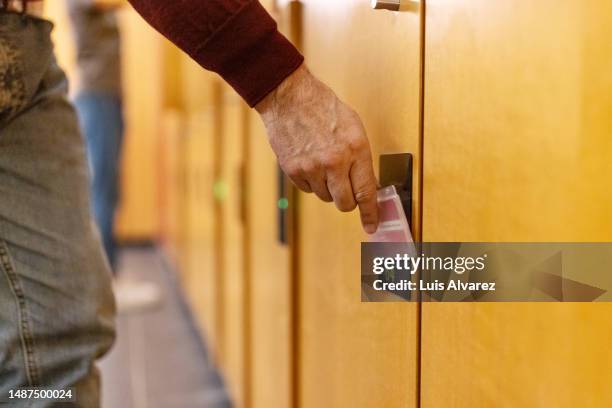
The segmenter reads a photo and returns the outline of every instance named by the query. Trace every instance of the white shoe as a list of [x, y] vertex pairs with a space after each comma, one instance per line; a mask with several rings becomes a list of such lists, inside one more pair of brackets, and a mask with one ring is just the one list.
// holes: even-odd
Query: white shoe
[[113, 281], [113, 286], [117, 307], [118, 313], [122, 314], [143, 311], [155, 308], [161, 305], [162, 301], [162, 296], [160, 288], [154, 283], [145, 281], [141, 281], [130, 278], [118, 278]]

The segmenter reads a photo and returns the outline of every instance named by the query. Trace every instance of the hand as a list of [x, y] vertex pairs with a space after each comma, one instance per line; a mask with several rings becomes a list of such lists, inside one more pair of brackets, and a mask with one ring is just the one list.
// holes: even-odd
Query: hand
[[370, 146], [362, 123], [356, 112], [339, 100], [332, 90], [313, 76], [303, 65], [255, 107], [260, 114], [267, 129], [270, 143], [278, 158], [281, 167], [297, 187], [308, 193], [313, 192], [322, 200], [328, 202], [334, 201], [339, 210], [347, 212], [359, 207], [364, 230], [368, 233], [374, 233], [378, 227], [377, 184], [374, 174]]

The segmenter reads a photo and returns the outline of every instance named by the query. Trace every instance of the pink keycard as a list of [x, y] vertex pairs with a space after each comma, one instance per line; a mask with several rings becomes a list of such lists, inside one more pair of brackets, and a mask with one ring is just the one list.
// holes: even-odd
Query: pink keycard
[[404, 212], [401, 203], [400, 199], [394, 186], [389, 186], [378, 190], [377, 196], [379, 212], [379, 225], [377, 231], [369, 237], [369, 242], [403, 242], [412, 243], [413, 241], [409, 226]]

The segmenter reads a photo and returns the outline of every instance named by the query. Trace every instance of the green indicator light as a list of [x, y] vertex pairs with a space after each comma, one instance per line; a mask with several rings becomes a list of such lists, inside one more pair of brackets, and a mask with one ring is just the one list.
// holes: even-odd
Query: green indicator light
[[219, 201], [224, 201], [227, 196], [227, 193], [228, 189], [227, 184], [223, 181], [218, 181], [214, 183], [213, 188], [213, 193], [215, 198]]
[[286, 210], [289, 206], [289, 202], [287, 198], [283, 198], [279, 199], [277, 204], [279, 209]]

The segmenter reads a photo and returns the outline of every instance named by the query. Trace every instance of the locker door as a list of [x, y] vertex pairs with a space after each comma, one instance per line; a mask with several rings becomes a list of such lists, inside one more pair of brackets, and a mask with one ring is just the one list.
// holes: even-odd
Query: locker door
[[184, 176], [185, 204], [181, 206], [177, 215], [184, 231], [179, 256], [181, 273], [183, 277], [183, 286], [199, 328], [206, 337], [207, 343], [214, 357], [218, 357], [218, 348], [221, 340], [218, 328], [219, 324], [218, 289], [218, 275], [215, 268], [214, 235], [215, 212], [213, 202], [213, 169], [215, 161], [213, 152], [216, 136], [213, 109], [209, 108], [189, 114], [188, 127], [184, 145]]
[[249, 310], [250, 330], [250, 371], [251, 407], [256, 408], [281, 408], [290, 407], [291, 373], [291, 311], [290, 288], [291, 283], [289, 247], [281, 243], [278, 238], [279, 221], [278, 216], [279, 209], [278, 168], [275, 156], [268, 143], [265, 129], [257, 114], [253, 111], [250, 116], [250, 129], [248, 139], [249, 159], [247, 163], [248, 185], [248, 205], [249, 239], [248, 254], [250, 273], [250, 306]]
[[[117, 234], [122, 240], [152, 240], [159, 232], [158, 184], [156, 180], [157, 172], [156, 161], [159, 143], [159, 121], [163, 105], [163, 89], [161, 85], [163, 77], [161, 68], [163, 61], [163, 43], [158, 34], [132, 9], [127, 8], [119, 13], [122, 36], [123, 49], [131, 52], [123, 52], [122, 59], [124, 92], [123, 99], [124, 112], [127, 117], [124, 144], [122, 154], [122, 168], [121, 172], [122, 196], [117, 221]], [[142, 68], [143, 61], [148, 61], [147, 69]], [[151, 86], [151, 84], [160, 84], [160, 86]]]
[[216, 75], [205, 71], [185, 54], [180, 54], [176, 72], [168, 71], [167, 78], [180, 89], [174, 90], [179, 106], [183, 109], [188, 120], [188, 127], [184, 145], [184, 171], [186, 204], [178, 215], [185, 231], [184, 243], [179, 252], [182, 263], [179, 267], [185, 270], [184, 286], [200, 330], [206, 337], [208, 347], [215, 358], [219, 358], [223, 340], [222, 300], [221, 277], [218, 231], [220, 208], [214, 196], [214, 181], [219, 177], [221, 158], [217, 151], [221, 145], [221, 107], [220, 81]]
[[[417, 306], [413, 304], [361, 304], [360, 299], [360, 242], [366, 238], [361, 230], [358, 213], [342, 214], [332, 205], [319, 202], [313, 195], [304, 195], [299, 210], [299, 287], [298, 390], [299, 407], [412, 407], [416, 405], [417, 363]], [[304, 3], [303, 35], [306, 60], [312, 71], [326, 82], [361, 115], [370, 138], [377, 168], [380, 153], [407, 152], [414, 153], [418, 170], [419, 135], [420, 21], [418, 6], [399, 12], [371, 9], [370, 1], [352, 0], [333, 1], [313, 0]], [[414, 192], [418, 199], [418, 187]]]
[[[612, 4], [608, 2], [578, 2], [566, 0], [516, 1], [462, 0], [428, 0], [427, 7], [425, 94], [423, 237], [425, 241], [610, 241], [612, 237], [612, 189], [610, 185], [612, 145], [612, 27]], [[423, 304], [422, 339], [422, 399], [424, 407], [612, 407], [610, 344], [612, 340], [612, 305], [608, 304]]]
[[[247, 224], [246, 251], [248, 274], [248, 327], [247, 331], [248, 351], [245, 361], [249, 395], [245, 398], [251, 408], [284, 408], [292, 406], [293, 373], [292, 340], [292, 287], [291, 250], [290, 246], [291, 234], [289, 219], [295, 208], [291, 189], [279, 187], [282, 182], [276, 158], [269, 144], [265, 128], [257, 112], [252, 110], [247, 113], [245, 139], [246, 155], [245, 159], [246, 197], [245, 207]], [[291, 18], [292, 8], [271, 0], [260, 1], [277, 21], [279, 29], [299, 48], [299, 40], [291, 31]], [[286, 241], [281, 240], [281, 228], [284, 228]]]
[[179, 266], [183, 277], [186, 273], [180, 265], [180, 256], [184, 242], [182, 238], [185, 226], [183, 219], [184, 206], [186, 198], [184, 184], [182, 177], [186, 166], [185, 153], [186, 128], [184, 117], [180, 112], [172, 110], [166, 110], [161, 119], [160, 155], [160, 190], [161, 194], [160, 205], [160, 237], [165, 252], [169, 257], [174, 265]]
[[221, 243], [221, 281], [223, 317], [223, 326], [222, 333], [223, 339], [221, 363], [233, 401], [238, 408], [244, 406], [245, 315], [245, 302], [246, 282], [244, 258], [244, 217], [242, 204], [244, 195], [243, 166], [243, 123], [246, 107], [236, 93], [228, 87], [224, 89], [221, 141], [222, 147], [220, 153], [220, 178], [215, 181], [214, 192], [220, 206], [220, 228], [217, 237]]

